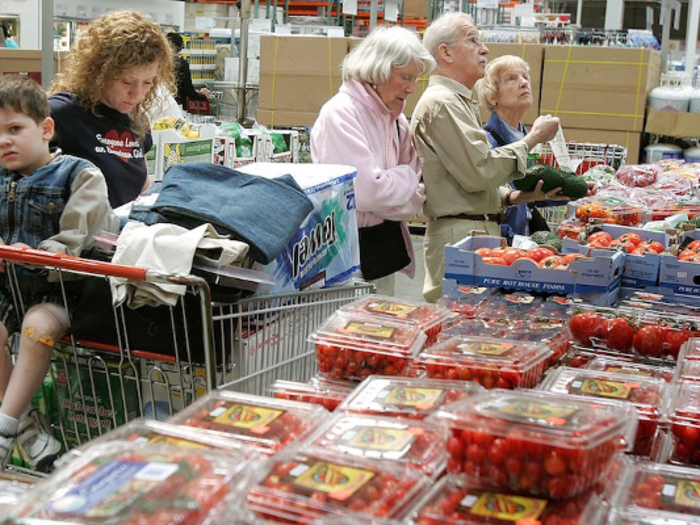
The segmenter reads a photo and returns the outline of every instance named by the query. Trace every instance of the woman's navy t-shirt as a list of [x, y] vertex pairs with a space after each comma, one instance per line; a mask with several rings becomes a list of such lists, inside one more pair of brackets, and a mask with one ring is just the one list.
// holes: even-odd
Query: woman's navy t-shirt
[[115, 208], [133, 200], [140, 194], [148, 176], [145, 156], [152, 146], [152, 138], [150, 133], [141, 141], [137, 140], [131, 126], [131, 118], [103, 104], [97, 105], [97, 115], [85, 110], [74, 96], [65, 92], [50, 95], [49, 102], [52, 117], [56, 123], [57, 145], [64, 153], [87, 159], [96, 165], [103, 173], [107, 183], [110, 205]]

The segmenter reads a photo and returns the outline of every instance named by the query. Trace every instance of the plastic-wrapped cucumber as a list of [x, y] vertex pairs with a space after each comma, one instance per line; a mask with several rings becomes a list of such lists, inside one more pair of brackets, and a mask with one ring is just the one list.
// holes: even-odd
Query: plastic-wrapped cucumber
[[533, 191], [540, 179], [544, 181], [542, 188], [544, 192], [550, 191], [557, 187], [561, 187], [560, 194], [567, 196], [574, 200], [586, 196], [588, 189], [587, 182], [582, 178], [573, 173], [543, 164], [531, 167], [527, 170], [524, 178], [513, 181], [514, 186], [518, 189], [524, 191]]

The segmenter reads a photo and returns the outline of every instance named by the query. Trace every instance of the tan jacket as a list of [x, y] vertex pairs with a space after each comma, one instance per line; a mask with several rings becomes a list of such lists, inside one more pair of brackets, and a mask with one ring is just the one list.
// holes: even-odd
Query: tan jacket
[[525, 142], [519, 141], [503, 147], [492, 149], [483, 130], [476, 100], [471, 90], [455, 80], [439, 75], [432, 75], [428, 87], [418, 102], [411, 120], [411, 130], [422, 166], [423, 176], [427, 197], [423, 210], [426, 216], [433, 218], [464, 213], [472, 214], [497, 213], [505, 208], [504, 201], [509, 189], [505, 184], [523, 176], [527, 167], [528, 146]]

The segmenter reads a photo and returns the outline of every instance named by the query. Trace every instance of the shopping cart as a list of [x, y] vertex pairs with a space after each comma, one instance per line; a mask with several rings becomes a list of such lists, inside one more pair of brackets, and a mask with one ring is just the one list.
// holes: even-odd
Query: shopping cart
[[[165, 419], [211, 390], [222, 385], [251, 393], [262, 393], [273, 378], [306, 379], [315, 371], [314, 356], [306, 339], [311, 331], [340, 306], [374, 290], [373, 285], [363, 284], [265, 297], [253, 297], [229, 303], [212, 303], [209, 286], [203, 278], [190, 275], [174, 275], [29, 249], [0, 245], [0, 259], [5, 259], [10, 282], [15, 282], [19, 264], [50, 271], [56, 278], [65, 307], [72, 314], [70, 334], [56, 344], [50, 370], [35, 400], [68, 450], [138, 417]], [[108, 281], [110, 277], [120, 277], [136, 283], [178, 284], [185, 287], [185, 293], [174, 306], [144, 307], [134, 310], [122, 305], [112, 307]], [[21, 295], [14, 293], [17, 312], [24, 312]], [[98, 323], [85, 323], [85, 316]]]
[[[627, 148], [621, 145], [592, 143], [569, 141], [567, 147], [574, 168], [577, 174], [582, 175], [595, 166], [602, 165], [609, 166], [617, 170], [625, 164], [627, 156]], [[567, 205], [538, 208], [550, 227], [556, 229], [557, 225], [566, 218]], [[542, 148], [539, 162], [553, 166], [557, 165], [554, 154], [549, 143], [545, 143]]]

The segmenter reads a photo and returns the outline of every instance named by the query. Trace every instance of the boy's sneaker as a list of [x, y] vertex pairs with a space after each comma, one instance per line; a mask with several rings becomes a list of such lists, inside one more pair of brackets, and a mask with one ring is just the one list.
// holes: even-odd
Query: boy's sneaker
[[16, 437], [14, 436], [7, 437], [7, 436], [0, 435], [0, 472], [4, 471], [7, 465], [10, 464], [12, 455], [14, 450], [16, 441]]
[[34, 408], [26, 418], [20, 420], [17, 435], [16, 442], [19, 448], [22, 459], [29, 464], [31, 469], [42, 472], [47, 472], [59, 455], [61, 447], [60, 443], [54, 438], [48, 425], [39, 411]]

